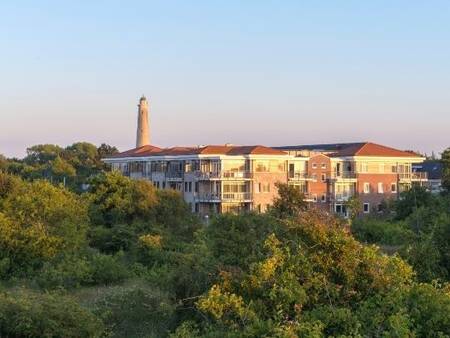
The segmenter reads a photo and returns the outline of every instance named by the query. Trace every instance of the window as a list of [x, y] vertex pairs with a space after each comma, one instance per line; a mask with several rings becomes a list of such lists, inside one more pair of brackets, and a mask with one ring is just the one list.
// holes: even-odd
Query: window
[[335, 207], [335, 212], [337, 213], [341, 213], [342, 211], [342, 205], [340, 205], [336, 204]]
[[370, 183], [366, 182], [364, 184], [364, 192], [365, 194], [369, 194], [370, 192]]
[[321, 166], [322, 169], [326, 169], [327, 167], [326, 163], [322, 163]]
[[326, 201], [326, 195], [324, 194], [322, 194], [321, 199], [322, 203], [325, 203]]
[[364, 203], [363, 206], [363, 212], [365, 213], [369, 213], [370, 211], [370, 204], [368, 203]]
[[397, 184], [395, 183], [391, 183], [391, 192], [393, 193], [397, 193]]
[[312, 169], [317, 169], [317, 163], [312, 163]]
[[184, 191], [187, 192], [188, 190], [188, 182], [185, 182], [184, 185]]
[[324, 182], [326, 181], [326, 175], [327, 174], [323, 173], [321, 175], [321, 181]]
[[380, 182], [378, 184], [378, 192], [379, 194], [383, 194], [384, 193], [384, 189], [383, 184], [384, 183]]
[[260, 189], [261, 189], [260, 191], [264, 193], [266, 193], [270, 192], [270, 183], [265, 183], [267, 184], [261, 184]]
[[383, 208], [383, 204], [379, 203], [377, 206], [377, 210], [379, 214], [380, 213], [383, 212], [384, 206]]
[[195, 182], [194, 189], [197, 194], [199, 191], [199, 183], [197, 182]]
[[261, 183], [256, 183], [255, 186], [255, 193], [260, 193], [261, 191]]
[[314, 181], [317, 181], [317, 174], [313, 173], [315, 174], [311, 174], [313, 175], [311, 176]]
[[317, 194], [313, 194], [312, 198], [313, 196], [313, 201], [316, 202], [317, 202]]
[[166, 187], [166, 183], [164, 180], [162, 183], [162, 189], [165, 189]]
[[360, 164], [360, 171], [364, 173], [367, 173], [368, 171], [368, 163], [363, 162], [363, 163]]

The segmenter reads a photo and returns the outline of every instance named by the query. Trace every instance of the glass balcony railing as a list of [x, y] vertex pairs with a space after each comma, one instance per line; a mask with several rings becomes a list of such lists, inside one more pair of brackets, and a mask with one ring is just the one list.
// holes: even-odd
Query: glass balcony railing
[[226, 171], [206, 172], [198, 171], [194, 173], [196, 175], [198, 179], [202, 179], [206, 180], [213, 179], [251, 179], [253, 174], [249, 171]]
[[221, 201], [229, 202], [233, 201], [234, 202], [251, 201], [252, 199], [252, 194], [248, 192], [238, 193], [217, 193], [213, 192], [209, 193], [210, 192], [206, 193], [198, 193], [195, 195], [195, 199], [199, 201], [212, 202], [223, 202]]

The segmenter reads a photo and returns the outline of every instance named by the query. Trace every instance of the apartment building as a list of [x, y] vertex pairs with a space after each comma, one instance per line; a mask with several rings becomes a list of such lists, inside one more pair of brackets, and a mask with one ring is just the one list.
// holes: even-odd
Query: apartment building
[[180, 192], [193, 211], [203, 215], [227, 212], [255, 211], [264, 212], [277, 195], [276, 182], [287, 183], [296, 187], [305, 194], [305, 198], [311, 205], [348, 217], [346, 201], [353, 196], [358, 195], [364, 213], [377, 212], [383, 200], [397, 198], [399, 193], [410, 188], [415, 183], [421, 184], [427, 180], [425, 173], [412, 172], [412, 164], [423, 162], [424, 158], [411, 152], [407, 152], [368, 142], [335, 145], [271, 147], [257, 146], [212, 145], [200, 147], [188, 147], [160, 148], [148, 145], [124, 152], [103, 160], [111, 165], [113, 170], [120, 170], [123, 174], [132, 178], [149, 180], [159, 189], [174, 189]]

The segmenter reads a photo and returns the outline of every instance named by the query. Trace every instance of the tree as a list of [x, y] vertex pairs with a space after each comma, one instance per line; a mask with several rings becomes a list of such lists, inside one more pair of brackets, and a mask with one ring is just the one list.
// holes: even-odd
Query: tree
[[10, 175], [0, 173], [0, 257], [6, 265], [2, 275], [6, 277], [10, 274], [25, 273], [38, 267], [58, 254], [79, 250], [86, 245], [86, 234], [88, 223], [87, 207], [83, 200], [78, 196], [61, 187], [54, 186], [46, 181], [27, 182]]
[[97, 149], [98, 154], [100, 159], [119, 153], [118, 149], [114, 146], [109, 145], [104, 143], [102, 143]]
[[120, 223], [130, 223], [135, 220], [144, 218], [150, 216], [157, 203], [156, 189], [148, 181], [130, 179], [117, 172], [111, 172], [109, 173], [104, 173], [94, 177], [90, 181], [90, 190], [87, 196], [90, 206], [90, 216], [92, 221], [96, 224], [109, 226]]
[[345, 204], [349, 211], [350, 217], [353, 220], [355, 220], [362, 211], [362, 203], [359, 197], [357, 196], [351, 196], [345, 203]]
[[[198, 309], [205, 313], [213, 321], [213, 332], [222, 332], [224, 336], [308, 336], [312, 331], [321, 336], [356, 336], [363, 335], [365, 322], [357, 319], [357, 308], [374, 297], [386, 298], [390, 293], [400, 289], [408, 289], [412, 283], [413, 271], [406, 263], [397, 256], [390, 257], [381, 254], [376, 247], [364, 246], [351, 237], [338, 221], [317, 211], [310, 211], [300, 214], [298, 218], [285, 220], [279, 233], [269, 235], [265, 241], [265, 256], [255, 262], [246, 273], [224, 275], [222, 281], [213, 285], [209, 291], [197, 303]], [[382, 315], [383, 310], [378, 310], [378, 315]]]
[[416, 210], [422, 207], [430, 207], [436, 204], [437, 202], [435, 197], [423, 187], [417, 185], [413, 185], [411, 189], [405, 191], [400, 194], [400, 198], [396, 202], [395, 207], [397, 219], [404, 219], [410, 215]]
[[2, 172], [6, 170], [8, 166], [8, 161], [4, 155], [0, 154], [0, 172]]
[[41, 145], [37, 145], [27, 148], [27, 155], [24, 160], [28, 164], [32, 165], [45, 164], [53, 160], [58, 156], [59, 156], [63, 153], [63, 149], [59, 146], [50, 144], [43, 144]]
[[442, 185], [445, 190], [449, 193], [450, 193], [450, 148], [447, 148], [441, 155], [441, 161], [443, 166], [442, 179]]
[[271, 208], [271, 212], [277, 217], [281, 218], [292, 217], [296, 216], [307, 208], [307, 204], [305, 200], [304, 194], [297, 188], [288, 184], [276, 183], [276, 186], [278, 190], [278, 197], [274, 198], [273, 204]]

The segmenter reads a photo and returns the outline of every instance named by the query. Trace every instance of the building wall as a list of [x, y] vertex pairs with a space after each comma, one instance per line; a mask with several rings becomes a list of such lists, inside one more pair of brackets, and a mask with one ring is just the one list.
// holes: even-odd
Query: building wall
[[[253, 208], [258, 211], [265, 212], [268, 206], [273, 203], [274, 198], [278, 196], [278, 191], [276, 187], [276, 183], [287, 183], [287, 172], [279, 173], [271, 173], [253, 172]], [[264, 191], [264, 186], [269, 186], [269, 192]]]
[[[308, 187], [310, 196], [317, 199], [316, 206], [328, 209], [327, 199], [329, 191], [329, 187], [328, 179], [330, 175], [331, 169], [331, 162], [329, 157], [322, 154], [318, 154], [312, 156], [308, 162], [308, 173], [315, 179], [309, 182]], [[324, 203], [322, 199], [324, 195], [325, 199]]]
[[[392, 199], [396, 199], [398, 194], [398, 175], [394, 173], [379, 174], [363, 173], [357, 173], [357, 192], [360, 199], [362, 203], [369, 203], [370, 212], [376, 211], [379, 204], [384, 200]], [[370, 191], [368, 194], [364, 190], [364, 186], [367, 182], [370, 186]], [[378, 187], [379, 182], [383, 187], [383, 193], [379, 192]], [[392, 191], [391, 184], [396, 184], [396, 191]]]

